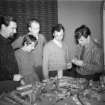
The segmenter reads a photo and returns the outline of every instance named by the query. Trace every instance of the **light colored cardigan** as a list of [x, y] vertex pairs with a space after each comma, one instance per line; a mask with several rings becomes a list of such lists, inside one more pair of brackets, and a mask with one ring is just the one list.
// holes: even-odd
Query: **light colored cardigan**
[[49, 71], [62, 70], [66, 69], [67, 63], [68, 61], [69, 63], [70, 58], [69, 60], [70, 56], [69, 58], [69, 52], [68, 47], [64, 42], [62, 48], [58, 47], [53, 41], [52, 39], [51, 41], [46, 44], [44, 48], [43, 55], [43, 71], [45, 78], [48, 77], [48, 73]]

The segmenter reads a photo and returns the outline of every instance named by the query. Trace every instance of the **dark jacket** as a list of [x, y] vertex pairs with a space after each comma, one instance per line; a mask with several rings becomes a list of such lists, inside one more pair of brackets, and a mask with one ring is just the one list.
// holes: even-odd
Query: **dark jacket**
[[8, 80], [12, 80], [13, 79], [13, 75], [18, 73], [18, 67], [14, 54], [14, 52], [10, 43], [9, 40], [0, 35], [0, 81]]

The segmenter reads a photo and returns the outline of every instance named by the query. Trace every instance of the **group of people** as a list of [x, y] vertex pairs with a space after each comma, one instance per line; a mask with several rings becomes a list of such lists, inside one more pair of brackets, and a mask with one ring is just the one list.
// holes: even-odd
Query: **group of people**
[[63, 75], [63, 71], [65, 71], [69, 69], [69, 72], [75, 72], [74, 75], [76, 77], [80, 77], [88, 79], [92, 79], [97, 80], [103, 71], [103, 66], [104, 62], [103, 57], [103, 52], [98, 43], [92, 39], [91, 34], [91, 30], [86, 25], [82, 25], [76, 29], [75, 28], [74, 37], [77, 45], [79, 49], [77, 54], [72, 59], [70, 56], [69, 48], [67, 44], [63, 41], [65, 33], [65, 29], [62, 24], [57, 24], [56, 26], [52, 27], [52, 31], [53, 39], [47, 42], [45, 37], [43, 36], [45, 35], [40, 34], [40, 22], [34, 18], [30, 20], [28, 24], [27, 24], [29, 32], [25, 35], [21, 36], [12, 43], [11, 44], [8, 38], [12, 36], [16, 33], [17, 24], [13, 17], [5, 16], [0, 16], [0, 78], [1, 84], [5, 84], [0, 87], [0, 92], [4, 91], [8, 91], [12, 90], [17, 87], [17, 86], [26, 84], [33, 83], [36, 81], [42, 81], [43, 79], [47, 79], [51, 77], [56, 77], [61, 78]]

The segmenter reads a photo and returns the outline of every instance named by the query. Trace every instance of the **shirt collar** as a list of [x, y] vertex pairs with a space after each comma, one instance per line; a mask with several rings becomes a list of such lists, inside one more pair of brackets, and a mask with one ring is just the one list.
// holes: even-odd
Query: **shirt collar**
[[62, 48], [62, 43], [61, 43], [55, 39], [53, 39], [53, 41], [58, 47]]
[[10, 40], [9, 39], [4, 37], [0, 34], [0, 39], [1, 39], [6, 43], [10, 43]]

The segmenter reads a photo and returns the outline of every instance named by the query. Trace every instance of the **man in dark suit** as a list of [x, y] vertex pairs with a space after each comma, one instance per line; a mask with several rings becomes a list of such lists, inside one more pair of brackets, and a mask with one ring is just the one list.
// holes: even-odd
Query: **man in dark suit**
[[[2, 16], [0, 16], [0, 81], [2, 81], [0, 85], [1, 89], [0, 87], [0, 92], [1, 92], [6, 89], [6, 92], [7, 91], [12, 90], [11, 87], [16, 87], [15, 86], [15, 82], [16, 82], [16, 86], [17, 85], [17, 81], [19, 80], [21, 76], [19, 75], [18, 74], [18, 67], [14, 54], [14, 52], [10, 43], [8, 39], [9, 37], [13, 36], [16, 32], [17, 25], [15, 20], [11, 17], [7, 16], [8, 17]], [[2, 90], [2, 87], [4, 88], [6, 88]], [[2, 83], [4, 84], [6, 85], [2, 85]], [[15, 81], [13, 80], [15, 79]], [[13, 86], [12, 85], [13, 82]], [[5, 83], [6, 82], [8, 83]]]

